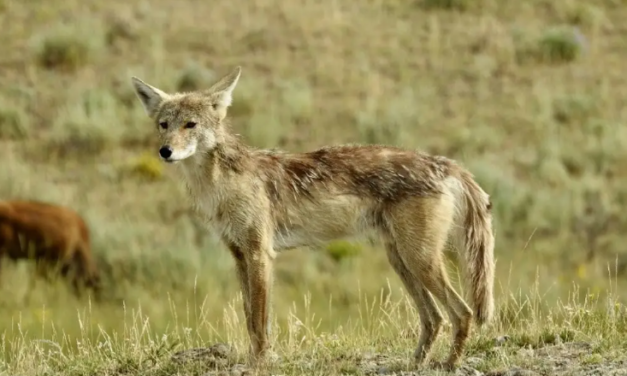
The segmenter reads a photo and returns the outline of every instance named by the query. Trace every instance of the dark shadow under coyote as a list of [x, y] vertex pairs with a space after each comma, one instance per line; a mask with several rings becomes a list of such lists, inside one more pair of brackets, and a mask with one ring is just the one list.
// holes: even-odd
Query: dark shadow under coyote
[[[154, 126], [161, 143], [158, 153], [163, 160], [177, 166], [196, 211], [221, 237], [236, 260], [236, 272], [243, 292], [246, 321], [251, 341], [251, 361], [256, 364], [265, 359], [269, 349], [269, 317], [272, 281], [272, 265], [277, 251], [303, 246], [316, 246], [335, 239], [358, 235], [373, 231], [381, 235], [389, 261], [414, 301], [421, 319], [421, 333], [414, 357], [419, 364], [424, 361], [441, 327], [443, 316], [436, 304], [436, 298], [444, 307], [453, 327], [452, 345], [447, 360], [432, 364], [453, 370], [460, 361], [471, 327], [472, 317], [480, 325], [488, 322], [493, 314], [494, 244], [490, 199], [468, 171], [451, 159], [390, 146], [370, 145], [349, 145], [331, 146], [305, 153], [293, 153], [257, 149], [247, 146], [230, 131], [225, 117], [242, 70], [238, 67], [205, 91], [168, 94], [134, 77], [132, 81], [135, 90]], [[443, 262], [443, 250], [448, 244], [462, 250], [469, 306], [451, 286]]]

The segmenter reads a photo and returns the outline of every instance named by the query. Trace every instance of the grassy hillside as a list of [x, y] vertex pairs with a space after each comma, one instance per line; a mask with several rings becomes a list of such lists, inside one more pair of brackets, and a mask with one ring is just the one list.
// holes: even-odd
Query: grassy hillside
[[[609, 349], [622, 341], [606, 335], [625, 323], [627, 254], [624, 248], [627, 216], [622, 209], [627, 202], [627, 148], [625, 63], [627, 56], [627, 2], [620, 0], [571, 1], [431, 0], [297, 1], [137, 1], [81, 2], [77, 0], [0, 1], [0, 198], [39, 198], [73, 207], [88, 219], [106, 285], [106, 301], [100, 304], [74, 298], [63, 282], [51, 285], [33, 277], [32, 264], [4, 264], [0, 273], [0, 330], [5, 364], [0, 363], [0, 374], [78, 374], [114, 364], [135, 364], [127, 373], [156, 366], [175, 342], [187, 347], [223, 340], [245, 349], [238, 290], [230, 256], [211, 234], [204, 234], [190, 216], [173, 214], [188, 205], [173, 173], [158, 160], [149, 122], [129, 83], [132, 74], [168, 91], [201, 88], [239, 64], [244, 68], [231, 111], [234, 130], [255, 146], [302, 151], [332, 143], [355, 142], [396, 144], [454, 157], [469, 168], [493, 198], [497, 239], [497, 297], [500, 308], [499, 324], [474, 340], [473, 351], [486, 361], [477, 369], [520, 362], [506, 353], [490, 358], [481, 342], [505, 333], [573, 330], [574, 338], [590, 343], [597, 338]], [[294, 367], [311, 362], [317, 371], [341, 353], [348, 365], [360, 350], [410, 356], [415, 338], [394, 339], [415, 325], [415, 312], [404, 304], [406, 297], [379, 244], [338, 242], [318, 251], [297, 250], [282, 255], [277, 262], [274, 310], [281, 348]], [[595, 317], [575, 323], [560, 300]], [[602, 303], [592, 308], [581, 304], [591, 294]], [[609, 297], [618, 314], [610, 316], [606, 308]], [[138, 361], [155, 358], [149, 367]], [[302, 359], [294, 349], [307, 349]], [[451, 254], [451, 273], [457, 267]]]

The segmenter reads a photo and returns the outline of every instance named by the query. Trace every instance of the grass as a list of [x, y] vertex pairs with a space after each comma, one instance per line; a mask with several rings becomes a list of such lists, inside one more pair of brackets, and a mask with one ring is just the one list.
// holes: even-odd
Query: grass
[[[5, 362], [0, 369], [7, 374], [43, 374], [66, 375], [101, 374], [111, 375], [132, 374], [150, 375], [197, 374], [245, 368], [248, 338], [243, 326], [239, 308], [242, 302], [239, 295], [228, 303], [218, 317], [208, 314], [207, 301], [187, 305], [187, 315], [179, 316], [172, 300], [165, 300], [169, 309], [167, 330], [156, 330], [151, 319], [140, 307], [125, 309], [122, 318], [123, 330], [113, 336], [93, 322], [93, 306], [75, 313], [73, 318], [81, 329], [75, 336], [66, 335], [50, 318], [46, 309], [34, 313], [39, 327], [31, 333], [23, 330], [24, 318], [18, 319], [7, 332], [14, 339], [2, 341]], [[579, 367], [607, 364], [622, 359], [625, 344], [621, 334], [627, 327], [627, 308], [611, 298], [605, 300], [588, 294], [582, 302], [579, 298], [559, 304], [549, 312], [543, 312], [541, 295], [511, 297], [500, 302], [500, 316], [489, 326], [475, 333], [468, 344], [467, 357], [472, 360], [473, 368], [482, 372], [505, 370], [516, 364], [529, 368], [541, 369], [547, 360], [542, 354], [552, 355], [562, 368], [573, 371]], [[414, 331], [417, 315], [412, 303], [402, 290], [385, 290], [371, 297], [360, 295], [355, 311], [355, 316], [330, 332], [319, 330], [320, 321], [311, 309], [311, 296], [304, 296], [304, 311], [292, 306], [285, 324], [274, 323], [274, 352], [278, 360], [265, 367], [265, 372], [276, 374], [386, 374], [416, 369], [410, 358], [418, 336]], [[433, 348], [433, 358], [445, 357], [448, 348], [451, 326], [446, 326]], [[191, 350], [222, 346], [222, 350], [203, 355]], [[436, 370], [424, 374], [442, 374]]]
[[[48, 284], [33, 277], [32, 264], [3, 264], [0, 273], [0, 336], [2, 340], [0, 374], [179, 374], [204, 372], [168, 364], [170, 352], [220, 341], [235, 344], [237, 362], [244, 356], [245, 340], [231, 258], [219, 242], [187, 215], [175, 216], [175, 211], [186, 208], [185, 194], [168, 168], [157, 161], [151, 126], [131, 88], [129, 77], [133, 74], [167, 91], [202, 88], [237, 64], [244, 67], [231, 110], [234, 130], [253, 145], [298, 151], [342, 142], [391, 143], [454, 157], [469, 168], [493, 198], [497, 239], [499, 319], [495, 327], [473, 336], [469, 356], [482, 359], [476, 368], [485, 371], [517, 366], [538, 369], [547, 358], [529, 359], [524, 344], [538, 351], [540, 342], [557, 342], [555, 333], [575, 333], [572, 343], [585, 342], [595, 346], [577, 364], [606, 364], [624, 345], [614, 334], [624, 323], [624, 313], [607, 312], [608, 298], [622, 306], [627, 298], [625, 238], [627, 189], [627, 139], [624, 74], [627, 45], [621, 25], [627, 14], [620, 1], [601, 0], [592, 2], [534, 0], [527, 2], [441, 0], [289, 3], [276, 0], [193, 2], [125, 2], [117, 0], [86, 5], [73, 0], [53, 0], [46, 2], [0, 2], [3, 48], [0, 58], [0, 198], [37, 198], [73, 207], [87, 218], [106, 285], [106, 299], [101, 305], [72, 297], [65, 283]], [[274, 308], [278, 351], [283, 357], [276, 374], [361, 374], [375, 362], [366, 353], [389, 354], [391, 370], [403, 369], [416, 340], [402, 332], [415, 325], [415, 318], [380, 245], [366, 241], [356, 244], [338, 242], [316, 252], [298, 250], [284, 254], [277, 260]], [[510, 335], [506, 347], [489, 347], [494, 336]], [[441, 338], [436, 350], [442, 356], [447, 341]], [[457, 278], [451, 256], [450, 271]], [[381, 304], [381, 293], [391, 301]]]
[[26, 113], [14, 104], [8, 104], [1, 108], [0, 109], [0, 134], [3, 139], [21, 139], [28, 136], [28, 122]]

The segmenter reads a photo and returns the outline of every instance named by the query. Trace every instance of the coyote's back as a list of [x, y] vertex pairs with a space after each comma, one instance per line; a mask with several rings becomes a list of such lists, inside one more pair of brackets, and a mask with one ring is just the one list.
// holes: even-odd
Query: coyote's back
[[307, 153], [289, 153], [274, 151], [253, 151], [250, 161], [250, 169], [256, 175], [253, 179], [261, 182], [270, 205], [275, 235], [274, 248], [278, 250], [300, 246], [312, 246], [342, 237], [353, 237], [367, 232], [384, 230], [383, 217], [387, 209], [410, 197], [429, 197], [442, 192], [441, 182], [452, 166], [449, 160], [397, 148], [375, 145], [344, 145], [323, 148]]

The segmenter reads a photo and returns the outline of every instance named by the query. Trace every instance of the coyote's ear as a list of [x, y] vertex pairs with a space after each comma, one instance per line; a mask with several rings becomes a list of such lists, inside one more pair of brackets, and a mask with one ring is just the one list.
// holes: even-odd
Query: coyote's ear
[[212, 96], [216, 98], [217, 104], [225, 108], [231, 105], [232, 101], [232, 94], [234, 89], [238, 82], [241, 72], [241, 67], [237, 66], [232, 72], [222, 78], [216, 83], [209, 88], [205, 93]]
[[148, 116], [152, 118], [156, 115], [156, 111], [163, 100], [167, 99], [169, 95], [159, 89], [148, 84], [136, 77], [132, 77], [132, 82], [134, 89], [144, 108]]

